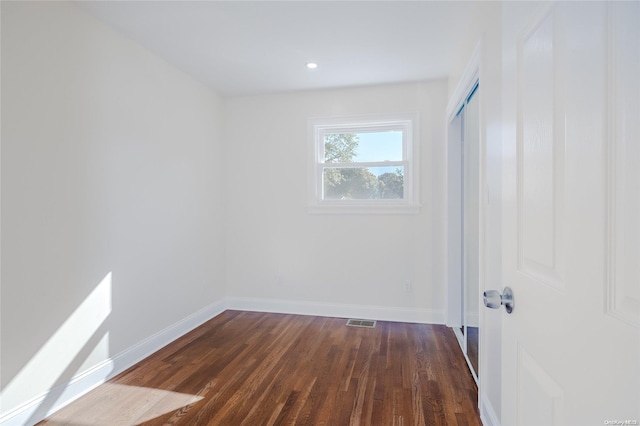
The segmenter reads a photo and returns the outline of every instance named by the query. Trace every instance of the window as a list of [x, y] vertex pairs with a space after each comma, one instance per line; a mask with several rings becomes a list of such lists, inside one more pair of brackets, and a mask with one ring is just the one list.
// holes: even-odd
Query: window
[[309, 171], [310, 211], [317, 213], [418, 213], [417, 188], [418, 181], [417, 152], [418, 118], [416, 112], [381, 116], [337, 117], [309, 119], [310, 164]]

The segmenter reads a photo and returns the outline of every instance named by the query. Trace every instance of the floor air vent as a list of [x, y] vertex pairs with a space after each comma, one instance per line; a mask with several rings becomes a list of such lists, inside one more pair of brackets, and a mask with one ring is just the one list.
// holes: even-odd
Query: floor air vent
[[372, 320], [350, 319], [349, 318], [346, 325], [348, 326], [359, 327], [371, 328], [375, 328], [376, 322], [377, 321]]

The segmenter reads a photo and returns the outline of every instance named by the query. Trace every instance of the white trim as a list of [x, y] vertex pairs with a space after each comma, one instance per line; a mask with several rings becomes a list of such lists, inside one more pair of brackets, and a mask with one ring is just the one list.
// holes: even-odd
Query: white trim
[[310, 302], [290, 300], [263, 299], [251, 298], [232, 298], [226, 300], [228, 309], [250, 311], [319, 316], [343, 318], [356, 318], [386, 321], [433, 324], [444, 324], [444, 311], [440, 310], [419, 309], [411, 308], [356, 305]]
[[[477, 82], [480, 80], [481, 58], [483, 43], [482, 38], [476, 45], [469, 61], [448, 103], [447, 111], [446, 135], [447, 149], [452, 141], [449, 140], [450, 126], [455, 117]], [[450, 281], [448, 270], [448, 265], [446, 281], [447, 285], [446, 299], [447, 313], [446, 311], [447, 324], [454, 327], [459, 321], [461, 315], [452, 311], [454, 307], [459, 305], [460, 291], [455, 289]], [[481, 127], [480, 144], [480, 175], [481, 181], [484, 181], [484, 169], [483, 165], [484, 155], [484, 145], [485, 141], [482, 132], [482, 104], [480, 104], [480, 123]], [[445, 162], [447, 181], [447, 185], [445, 205], [447, 209], [449, 205], [450, 180], [449, 182], [450, 157]], [[448, 235], [445, 242], [447, 255], [449, 255], [450, 243]], [[449, 222], [448, 218], [451, 216], [447, 210], [445, 217], [448, 220], [445, 228], [449, 233]], [[482, 209], [485, 207], [481, 201], [479, 214], [482, 218]], [[480, 237], [480, 247], [483, 247], [482, 237]], [[451, 260], [447, 259], [447, 265]], [[449, 150], [445, 150], [449, 155]], [[463, 155], [460, 151], [458, 155]], [[480, 257], [484, 256], [481, 252]]]
[[[206, 307], [173, 324], [101, 363], [76, 375], [68, 381], [53, 388], [41, 395], [25, 403], [0, 417], [0, 425], [12, 426], [27, 425], [38, 422], [79, 398], [147, 357], [182, 336], [228, 309], [250, 311], [348, 318], [359, 318], [386, 321], [433, 324], [444, 324], [444, 311], [411, 308], [337, 304], [284, 300], [248, 298], [225, 298]], [[51, 395], [55, 395], [56, 402], [49, 409], [40, 405]]]
[[[15, 426], [36, 423], [72, 402], [143, 359], [219, 314], [225, 311], [225, 300], [211, 304], [134, 345], [115, 356], [106, 360], [95, 366], [78, 374], [69, 380], [54, 387], [43, 394], [33, 399], [5, 414], [0, 417], [0, 425]], [[56, 403], [49, 408], [40, 406], [50, 395], [55, 395]]]
[[[420, 187], [420, 121], [419, 112], [411, 112], [384, 114], [373, 114], [350, 116], [313, 117], [308, 119], [308, 213], [343, 214], [418, 214], [420, 207], [419, 199]], [[319, 142], [323, 140], [323, 134], [327, 131], [333, 131], [337, 132], [355, 130], [364, 131], [379, 129], [401, 129], [403, 133], [403, 160], [384, 163], [351, 163], [347, 165], [340, 163], [330, 164], [335, 167], [370, 166], [393, 166], [402, 164], [405, 170], [404, 186], [405, 198], [396, 200], [377, 199], [371, 200], [324, 200], [322, 194], [322, 171], [326, 166], [324, 162], [324, 146]]]
[[447, 124], [450, 123], [459, 111], [476, 82], [479, 80], [483, 41], [481, 38], [477, 43], [474, 49], [462, 75], [459, 80], [457, 85], [453, 92], [447, 105]]
[[384, 203], [385, 200], [376, 200], [379, 202], [374, 205], [366, 205], [362, 203], [336, 202], [331, 202], [325, 201], [322, 206], [316, 205], [308, 205], [308, 212], [312, 214], [340, 214], [344, 215], [363, 214], [373, 215], [376, 214], [399, 214], [414, 215], [419, 213], [421, 205], [409, 205], [398, 203]]
[[500, 421], [499, 421], [494, 409], [489, 400], [483, 395], [480, 402], [480, 415], [481, 421], [484, 426], [500, 426]]
[[624, 127], [624, 120], [617, 118], [628, 116], [628, 112], [624, 108], [624, 101], [619, 94], [629, 86], [638, 85], [637, 80], [627, 81], [619, 70], [624, 66], [622, 60], [618, 57], [622, 34], [620, 29], [624, 28], [618, 20], [624, 11], [618, 3], [609, 3], [608, 8], [608, 74], [608, 121], [607, 150], [608, 156], [606, 165], [607, 187], [607, 240], [605, 245], [607, 256], [607, 278], [605, 282], [606, 305], [605, 312], [614, 318], [640, 330], [640, 307], [638, 298], [629, 293], [626, 283], [636, 281], [636, 277], [625, 274], [627, 254], [619, 257], [619, 253], [623, 247], [624, 234], [629, 230], [625, 220], [623, 200], [627, 201], [620, 178], [627, 172], [623, 157], [625, 144], [631, 145], [638, 135], [632, 135]]
[[[462, 250], [461, 241], [451, 241], [449, 234], [451, 227], [448, 217], [460, 217], [449, 212], [451, 190], [450, 169], [456, 165], [452, 162], [459, 158], [450, 159], [449, 154], [456, 155], [462, 155], [462, 151], [458, 149], [452, 149], [451, 143], [457, 141], [450, 137], [451, 124], [477, 84], [482, 85], [483, 74], [482, 67], [482, 60], [484, 40], [483, 36], [477, 42], [463, 73], [448, 103], [446, 113], [447, 120], [446, 124], [447, 158], [445, 162], [447, 181], [446, 199], [445, 204], [447, 222], [445, 228], [448, 234], [445, 240], [447, 257], [446, 280], [447, 285], [446, 298], [446, 316], [448, 324], [457, 324], [462, 317], [460, 298], [462, 294], [461, 283], [454, 281], [450, 274], [449, 269], [454, 259], [448, 258], [451, 254]], [[479, 180], [477, 187], [480, 199], [478, 207], [479, 253], [478, 266], [479, 290], [484, 288], [485, 237], [484, 232], [485, 227], [486, 199], [483, 195], [483, 188], [486, 188], [486, 147], [484, 119], [484, 111], [482, 99], [482, 86], [480, 86], [479, 100], [479, 141], [478, 162]], [[496, 415], [487, 399], [485, 390], [478, 378], [478, 372], [474, 370], [468, 357], [465, 338], [458, 329], [454, 328], [459, 343], [472, 375], [478, 386], [478, 404], [483, 424], [499, 425]], [[486, 371], [484, 358], [482, 352], [483, 344], [479, 341], [478, 371]], [[481, 306], [476, 319], [476, 324], [484, 324], [485, 311]], [[479, 293], [476, 297], [481, 298]]]
[[[461, 330], [461, 327], [451, 327], [456, 337], [460, 347], [463, 352], [463, 354], [466, 354], [466, 340]], [[468, 359], [467, 362], [468, 364]]]

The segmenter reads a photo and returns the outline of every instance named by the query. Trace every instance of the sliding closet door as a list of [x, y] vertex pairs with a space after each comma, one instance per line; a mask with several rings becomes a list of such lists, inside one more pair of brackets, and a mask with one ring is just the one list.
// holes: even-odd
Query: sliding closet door
[[479, 223], [480, 181], [479, 168], [480, 144], [478, 95], [476, 90], [470, 97], [462, 112], [464, 133], [463, 140], [463, 179], [462, 192], [463, 216], [462, 220], [463, 236], [462, 244], [463, 248], [462, 258], [463, 294], [463, 320], [465, 332], [467, 356], [477, 376], [478, 372], [479, 310], [479, 249]]

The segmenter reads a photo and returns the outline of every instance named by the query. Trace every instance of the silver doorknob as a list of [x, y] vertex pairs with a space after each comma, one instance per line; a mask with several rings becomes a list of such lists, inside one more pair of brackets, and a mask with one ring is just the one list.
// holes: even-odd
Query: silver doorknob
[[498, 309], [502, 306], [505, 306], [505, 310], [510, 314], [514, 308], [514, 302], [513, 293], [510, 287], [505, 287], [501, 295], [498, 290], [489, 290], [485, 291], [483, 295], [484, 305], [489, 308], [494, 309]]

